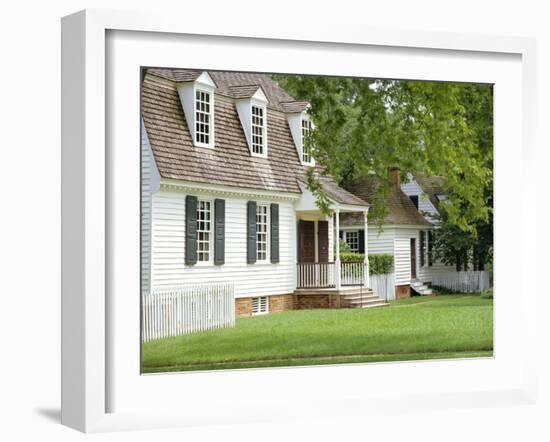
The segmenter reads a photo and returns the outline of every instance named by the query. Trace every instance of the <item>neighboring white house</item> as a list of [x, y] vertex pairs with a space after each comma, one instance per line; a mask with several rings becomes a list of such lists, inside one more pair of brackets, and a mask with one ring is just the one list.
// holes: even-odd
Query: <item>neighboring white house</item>
[[[428, 294], [432, 292], [423, 284], [430, 281], [430, 271], [432, 263], [429, 251], [428, 238], [433, 227], [431, 223], [422, 216], [411, 200], [400, 188], [400, 170], [396, 168], [391, 168], [390, 175], [392, 186], [388, 191], [382, 203], [386, 209], [386, 214], [381, 224], [369, 222], [368, 229], [368, 254], [388, 254], [394, 256], [395, 294], [397, 298], [411, 295], [411, 287], [421, 294]], [[364, 234], [364, 229], [360, 219], [354, 214], [347, 214], [342, 217], [340, 233], [340, 238], [344, 240], [353, 251], [365, 252], [361, 245]], [[349, 191], [376, 207], [375, 196], [380, 182], [376, 176], [371, 175], [352, 183], [347, 187]]]
[[[444, 177], [438, 176], [426, 176], [420, 172], [413, 174], [408, 174], [406, 181], [401, 183], [401, 189], [413, 202], [424, 217], [436, 227], [437, 227], [439, 212], [439, 204], [447, 198], [443, 187]], [[455, 267], [444, 263], [440, 260], [433, 258], [432, 263], [425, 271], [425, 282], [431, 282], [433, 273], [446, 273], [456, 271]], [[432, 234], [429, 234], [428, 241], [432, 240]], [[436, 230], [432, 231], [435, 235]]]
[[[307, 110], [308, 103], [296, 101], [266, 75], [181, 69], [148, 69], [143, 78], [141, 95], [142, 111], [142, 237], [142, 293], [148, 293], [157, 289], [206, 283], [234, 282], [237, 315], [258, 314], [294, 308], [342, 307], [353, 293], [341, 286], [342, 265], [339, 260], [337, 235], [340, 217], [349, 212], [358, 215], [363, 227], [367, 226], [368, 203], [338, 186], [331, 178], [321, 176], [320, 181], [335, 211], [334, 216], [325, 216], [315, 204], [315, 199], [305, 184], [305, 171], [316, 164], [304, 140], [312, 126]], [[368, 270], [363, 270], [361, 284], [369, 284]], [[370, 305], [382, 305], [375, 296], [370, 295]]]

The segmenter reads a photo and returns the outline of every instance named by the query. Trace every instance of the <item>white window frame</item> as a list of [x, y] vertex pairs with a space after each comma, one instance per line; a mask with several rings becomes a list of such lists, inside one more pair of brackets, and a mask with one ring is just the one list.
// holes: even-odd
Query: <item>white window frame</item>
[[[250, 130], [250, 147], [252, 156], [263, 157], [267, 157], [267, 109], [265, 105], [262, 105], [252, 100], [250, 110], [250, 123], [251, 121]], [[255, 118], [254, 111], [255, 108], [261, 110], [262, 114], [262, 125], [255, 124], [254, 121]], [[261, 139], [261, 145], [254, 142], [254, 138], [255, 136], [254, 131], [255, 127], [260, 127], [262, 132]], [[261, 152], [255, 152], [254, 150], [256, 146], [261, 146]]]
[[[262, 264], [270, 262], [270, 224], [271, 220], [270, 217], [270, 205], [267, 203], [257, 202], [256, 207], [256, 263]], [[258, 256], [259, 252], [258, 245], [258, 219], [259, 209], [265, 207], [265, 224], [266, 228], [265, 237], [265, 259], [259, 259]]]
[[[250, 99], [249, 116], [249, 124], [250, 122], [249, 131], [249, 147], [251, 155], [256, 157], [267, 158], [267, 108], [266, 104], [262, 101], [257, 99]], [[254, 127], [262, 127], [262, 136], [261, 153], [255, 152], [254, 151], [255, 146], [257, 146], [254, 142]], [[262, 113], [262, 124], [261, 126], [254, 124], [254, 108], [261, 109]]]
[[[269, 312], [269, 297], [267, 296], [259, 296], [257, 297], [253, 297], [252, 300], [252, 316], [263, 315], [268, 314]], [[260, 301], [265, 298], [265, 309], [262, 310], [261, 307], [262, 302]], [[255, 311], [254, 307], [254, 303], [256, 300], [258, 309]]]
[[[357, 253], [359, 253], [359, 231], [357, 230], [344, 230], [343, 233], [343, 238], [345, 242], [352, 251], [352, 252]], [[357, 248], [355, 249], [352, 248], [348, 242], [348, 234], [349, 234], [352, 233], [356, 235], [357, 241]]]
[[[195, 87], [193, 97], [193, 109], [194, 127], [192, 132], [194, 137], [193, 141], [195, 146], [213, 148], [214, 146], [214, 91], [201, 87]], [[202, 93], [209, 95], [209, 113], [197, 110], [197, 103], [199, 100], [196, 95]], [[206, 134], [197, 130], [197, 124], [201, 124], [198, 120], [198, 112], [208, 115], [209, 119], [208, 127], [210, 131]], [[203, 134], [208, 135], [208, 143], [202, 142], [198, 140], [199, 134]]]
[[305, 122], [308, 126], [307, 130], [310, 134], [313, 129], [313, 125], [310, 119], [307, 114], [302, 116], [300, 123], [301, 145], [300, 160], [303, 165], [307, 165], [314, 166], [315, 162], [311, 150], [311, 145], [307, 153], [309, 160], [307, 161], [303, 158], [306, 154], [305, 150], [306, 146], [305, 141], [305, 135], [304, 131], [305, 129], [304, 124]]
[[[214, 223], [214, 204], [212, 199], [206, 198], [198, 198], [197, 201], [197, 240], [196, 238], [197, 246], [197, 258], [196, 265], [213, 265], [213, 241], [214, 231], [213, 227]], [[199, 230], [198, 226], [199, 220], [198, 216], [200, 204], [201, 202], [209, 204], [209, 210], [210, 214], [209, 223], [209, 227], [208, 234], [209, 232], [208, 247], [208, 260], [204, 261], [199, 260]]]

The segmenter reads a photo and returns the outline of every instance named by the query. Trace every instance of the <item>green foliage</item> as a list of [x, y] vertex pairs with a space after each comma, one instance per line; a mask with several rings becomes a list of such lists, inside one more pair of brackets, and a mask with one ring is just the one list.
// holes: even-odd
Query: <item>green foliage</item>
[[480, 296], [483, 299], [493, 299], [493, 287], [482, 292]]
[[[376, 274], [385, 274], [392, 273], [393, 269], [393, 255], [385, 254], [369, 254], [369, 272], [371, 275]], [[348, 252], [344, 252], [340, 251], [340, 258], [341, 262], [345, 263], [354, 262], [364, 262], [364, 253]]]
[[385, 254], [369, 254], [369, 264], [370, 274], [387, 274], [393, 272], [393, 255]]
[[[364, 254], [362, 253], [353, 252], [349, 251], [341, 251], [340, 254], [340, 258], [341, 262], [347, 263], [354, 262], [363, 262], [364, 260]], [[369, 258], [370, 260], [370, 255]]]
[[346, 254], [353, 253], [351, 249], [347, 243], [343, 239], [339, 239], [339, 244], [340, 256], [342, 256], [342, 254]]
[[[460, 230], [477, 238], [480, 225], [491, 223], [492, 197], [492, 86], [436, 82], [305, 76], [288, 76], [276, 75], [275, 80], [294, 97], [311, 103], [310, 113], [316, 127], [312, 134], [313, 152], [321, 172], [336, 177], [341, 183], [373, 172], [383, 182], [378, 191], [381, 195], [389, 185], [387, 170], [393, 166], [400, 166], [403, 178], [410, 172], [423, 172], [427, 175], [441, 175], [446, 177], [445, 188], [448, 199], [440, 205], [445, 210], [448, 221]], [[372, 208], [371, 216], [374, 221], [383, 219], [387, 210], [382, 204]], [[321, 199], [319, 206], [326, 210], [327, 200]], [[312, 171], [310, 185], [316, 179]], [[323, 192], [316, 187], [317, 198]]]

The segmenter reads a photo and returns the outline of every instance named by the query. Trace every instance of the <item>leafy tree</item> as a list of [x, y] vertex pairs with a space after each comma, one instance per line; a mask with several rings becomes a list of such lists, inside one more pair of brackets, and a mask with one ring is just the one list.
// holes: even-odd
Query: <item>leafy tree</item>
[[[294, 97], [311, 103], [311, 115], [316, 127], [311, 141], [319, 172], [336, 177], [341, 183], [374, 172], [383, 182], [378, 191], [382, 200], [390, 185], [387, 172], [390, 167], [398, 165], [404, 178], [408, 172], [423, 172], [427, 175], [442, 175], [446, 177], [445, 185], [449, 200], [442, 202], [448, 221], [462, 231], [477, 236], [477, 223], [488, 223], [490, 215], [485, 189], [492, 186], [492, 142], [481, 149], [479, 143], [492, 137], [492, 131], [479, 116], [485, 114], [489, 102], [478, 97], [479, 90], [486, 95], [491, 93], [491, 86], [435, 82], [384, 80], [311, 76], [286, 76], [276, 75], [275, 80]], [[316, 172], [311, 171], [307, 180], [323, 211], [329, 210], [329, 204], [316, 180]], [[380, 220], [385, 216], [383, 204], [382, 209], [374, 215]]]

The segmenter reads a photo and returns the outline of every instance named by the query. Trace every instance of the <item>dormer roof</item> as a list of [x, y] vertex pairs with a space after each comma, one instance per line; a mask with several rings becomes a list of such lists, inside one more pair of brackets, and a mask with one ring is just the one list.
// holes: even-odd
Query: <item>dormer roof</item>
[[238, 72], [210, 71], [191, 69], [177, 69], [149, 68], [148, 73], [176, 82], [196, 81], [204, 71], [206, 71], [215, 84], [216, 88], [216, 94], [235, 99], [244, 98], [250, 98], [260, 87], [268, 102], [267, 106], [272, 109], [287, 113], [301, 112], [306, 109], [308, 102], [298, 102], [266, 74]]
[[284, 113], [299, 113], [303, 112], [308, 108], [309, 104], [308, 102], [298, 101], [292, 101], [290, 102], [284, 102], [280, 103], [280, 106]]
[[233, 98], [238, 99], [244, 99], [256, 97], [264, 101], [268, 101], [266, 96], [262, 89], [260, 85], [240, 85], [236, 86], [231, 86], [229, 89]]
[[445, 191], [443, 187], [445, 180], [445, 178], [441, 176], [427, 176], [422, 173], [416, 173], [412, 175], [422, 189], [428, 196], [429, 200], [436, 209], [439, 209], [439, 202], [445, 198]]

